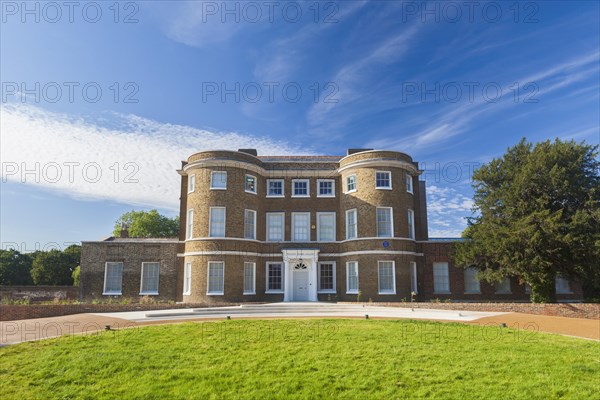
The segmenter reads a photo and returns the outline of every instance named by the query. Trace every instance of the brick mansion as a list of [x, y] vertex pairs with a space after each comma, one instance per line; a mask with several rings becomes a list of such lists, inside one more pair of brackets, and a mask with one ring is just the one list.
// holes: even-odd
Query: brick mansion
[[[180, 233], [178, 238], [129, 238], [125, 231], [121, 236], [82, 243], [81, 274], [81, 294], [84, 299], [103, 298], [110, 296], [129, 298], [151, 296], [159, 300], [195, 303], [310, 301], [357, 301], [392, 302], [418, 300], [447, 299], [465, 301], [528, 301], [529, 294], [525, 286], [511, 278], [493, 285], [478, 280], [475, 270], [455, 267], [452, 260], [453, 247], [457, 239], [433, 239], [428, 237], [426, 185], [418, 178], [422, 171], [409, 155], [400, 152], [380, 150], [349, 149], [346, 156], [261, 156], [253, 148], [235, 151], [205, 151], [191, 155], [178, 171], [181, 181], [180, 214]], [[558, 300], [581, 299], [580, 285], [559, 278], [556, 282]]]

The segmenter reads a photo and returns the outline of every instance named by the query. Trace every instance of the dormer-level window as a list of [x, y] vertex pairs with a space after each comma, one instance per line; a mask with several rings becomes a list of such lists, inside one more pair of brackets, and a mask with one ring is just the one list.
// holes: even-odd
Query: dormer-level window
[[335, 197], [335, 180], [331, 179], [319, 179], [317, 182], [318, 188], [317, 197]]
[[249, 175], [245, 175], [245, 190], [246, 192], [256, 194], [257, 192], [257, 179], [255, 176]]
[[267, 197], [284, 197], [284, 180], [282, 179], [268, 179], [267, 182]]
[[226, 190], [227, 188], [227, 172], [225, 171], [212, 171], [211, 174], [211, 184], [210, 188], [213, 190]]
[[295, 179], [293, 180], [292, 181], [292, 186], [293, 188], [292, 197], [310, 197], [309, 186], [309, 180], [307, 179]]
[[391, 172], [389, 171], [377, 171], [376, 174], [376, 189], [392, 189], [391, 176]]
[[350, 175], [346, 177], [346, 193], [351, 193], [356, 192], [357, 188], [356, 177], [356, 175]]
[[407, 174], [406, 177], [406, 184], [407, 192], [412, 194], [413, 192], [413, 178], [411, 175]]
[[193, 174], [188, 176], [188, 193], [191, 193], [195, 191], [195, 174], [194, 176]]

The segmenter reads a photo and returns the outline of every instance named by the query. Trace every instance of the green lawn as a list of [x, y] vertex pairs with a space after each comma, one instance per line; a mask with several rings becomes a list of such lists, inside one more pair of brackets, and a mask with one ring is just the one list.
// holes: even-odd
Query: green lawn
[[327, 398], [486, 399], [600, 399], [600, 348], [597, 342], [517, 330], [444, 323], [382, 320], [330, 320], [231, 321], [155, 326], [33, 342], [0, 348], [0, 399], [150, 399], [209, 399]]

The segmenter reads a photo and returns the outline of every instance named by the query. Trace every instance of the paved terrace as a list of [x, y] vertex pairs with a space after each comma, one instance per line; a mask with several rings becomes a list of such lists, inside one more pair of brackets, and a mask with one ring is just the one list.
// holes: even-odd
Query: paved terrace
[[134, 322], [158, 321], [196, 319], [224, 319], [228, 317], [235, 318], [295, 318], [318, 317], [362, 317], [391, 318], [454, 321], [473, 321], [480, 318], [501, 315], [506, 313], [493, 312], [457, 311], [445, 310], [400, 308], [379, 306], [306, 302], [288, 302], [284, 303], [254, 304], [236, 306], [193, 309], [186, 309], [151, 311], [143, 311], [108, 313], [97, 314], [95, 315], [123, 319]]

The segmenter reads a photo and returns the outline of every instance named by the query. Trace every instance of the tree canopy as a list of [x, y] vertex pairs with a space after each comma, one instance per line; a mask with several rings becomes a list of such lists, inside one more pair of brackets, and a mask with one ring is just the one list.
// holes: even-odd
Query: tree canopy
[[127, 227], [129, 236], [134, 237], [146, 238], [151, 237], [159, 238], [168, 237], [177, 237], [179, 233], [179, 217], [171, 218], [159, 214], [157, 210], [143, 211], [133, 211], [133, 210], [122, 215], [115, 223], [113, 232], [113, 236], [119, 236], [123, 226]]
[[13, 249], [9, 249], [5, 250], [0, 250], [0, 285], [29, 285], [33, 284], [31, 273], [33, 258], [30, 254], [25, 254]]
[[460, 267], [478, 267], [480, 277], [490, 282], [496, 281], [506, 276], [515, 276], [531, 287], [531, 300], [535, 302], [555, 302], [555, 279], [557, 274], [568, 279], [576, 278], [581, 281], [588, 296], [600, 286], [600, 185], [598, 147], [572, 141], [545, 141], [535, 145], [523, 139], [516, 146], [509, 148], [505, 154], [478, 169], [473, 175], [474, 199], [474, 215], [463, 235], [467, 240], [457, 245], [456, 262]]
[[73, 280], [72, 273], [79, 264], [79, 257], [75, 255], [78, 251], [71, 246], [64, 251], [54, 250], [41, 252], [36, 255], [34, 259], [31, 274], [34, 284], [39, 285], [73, 285]]

